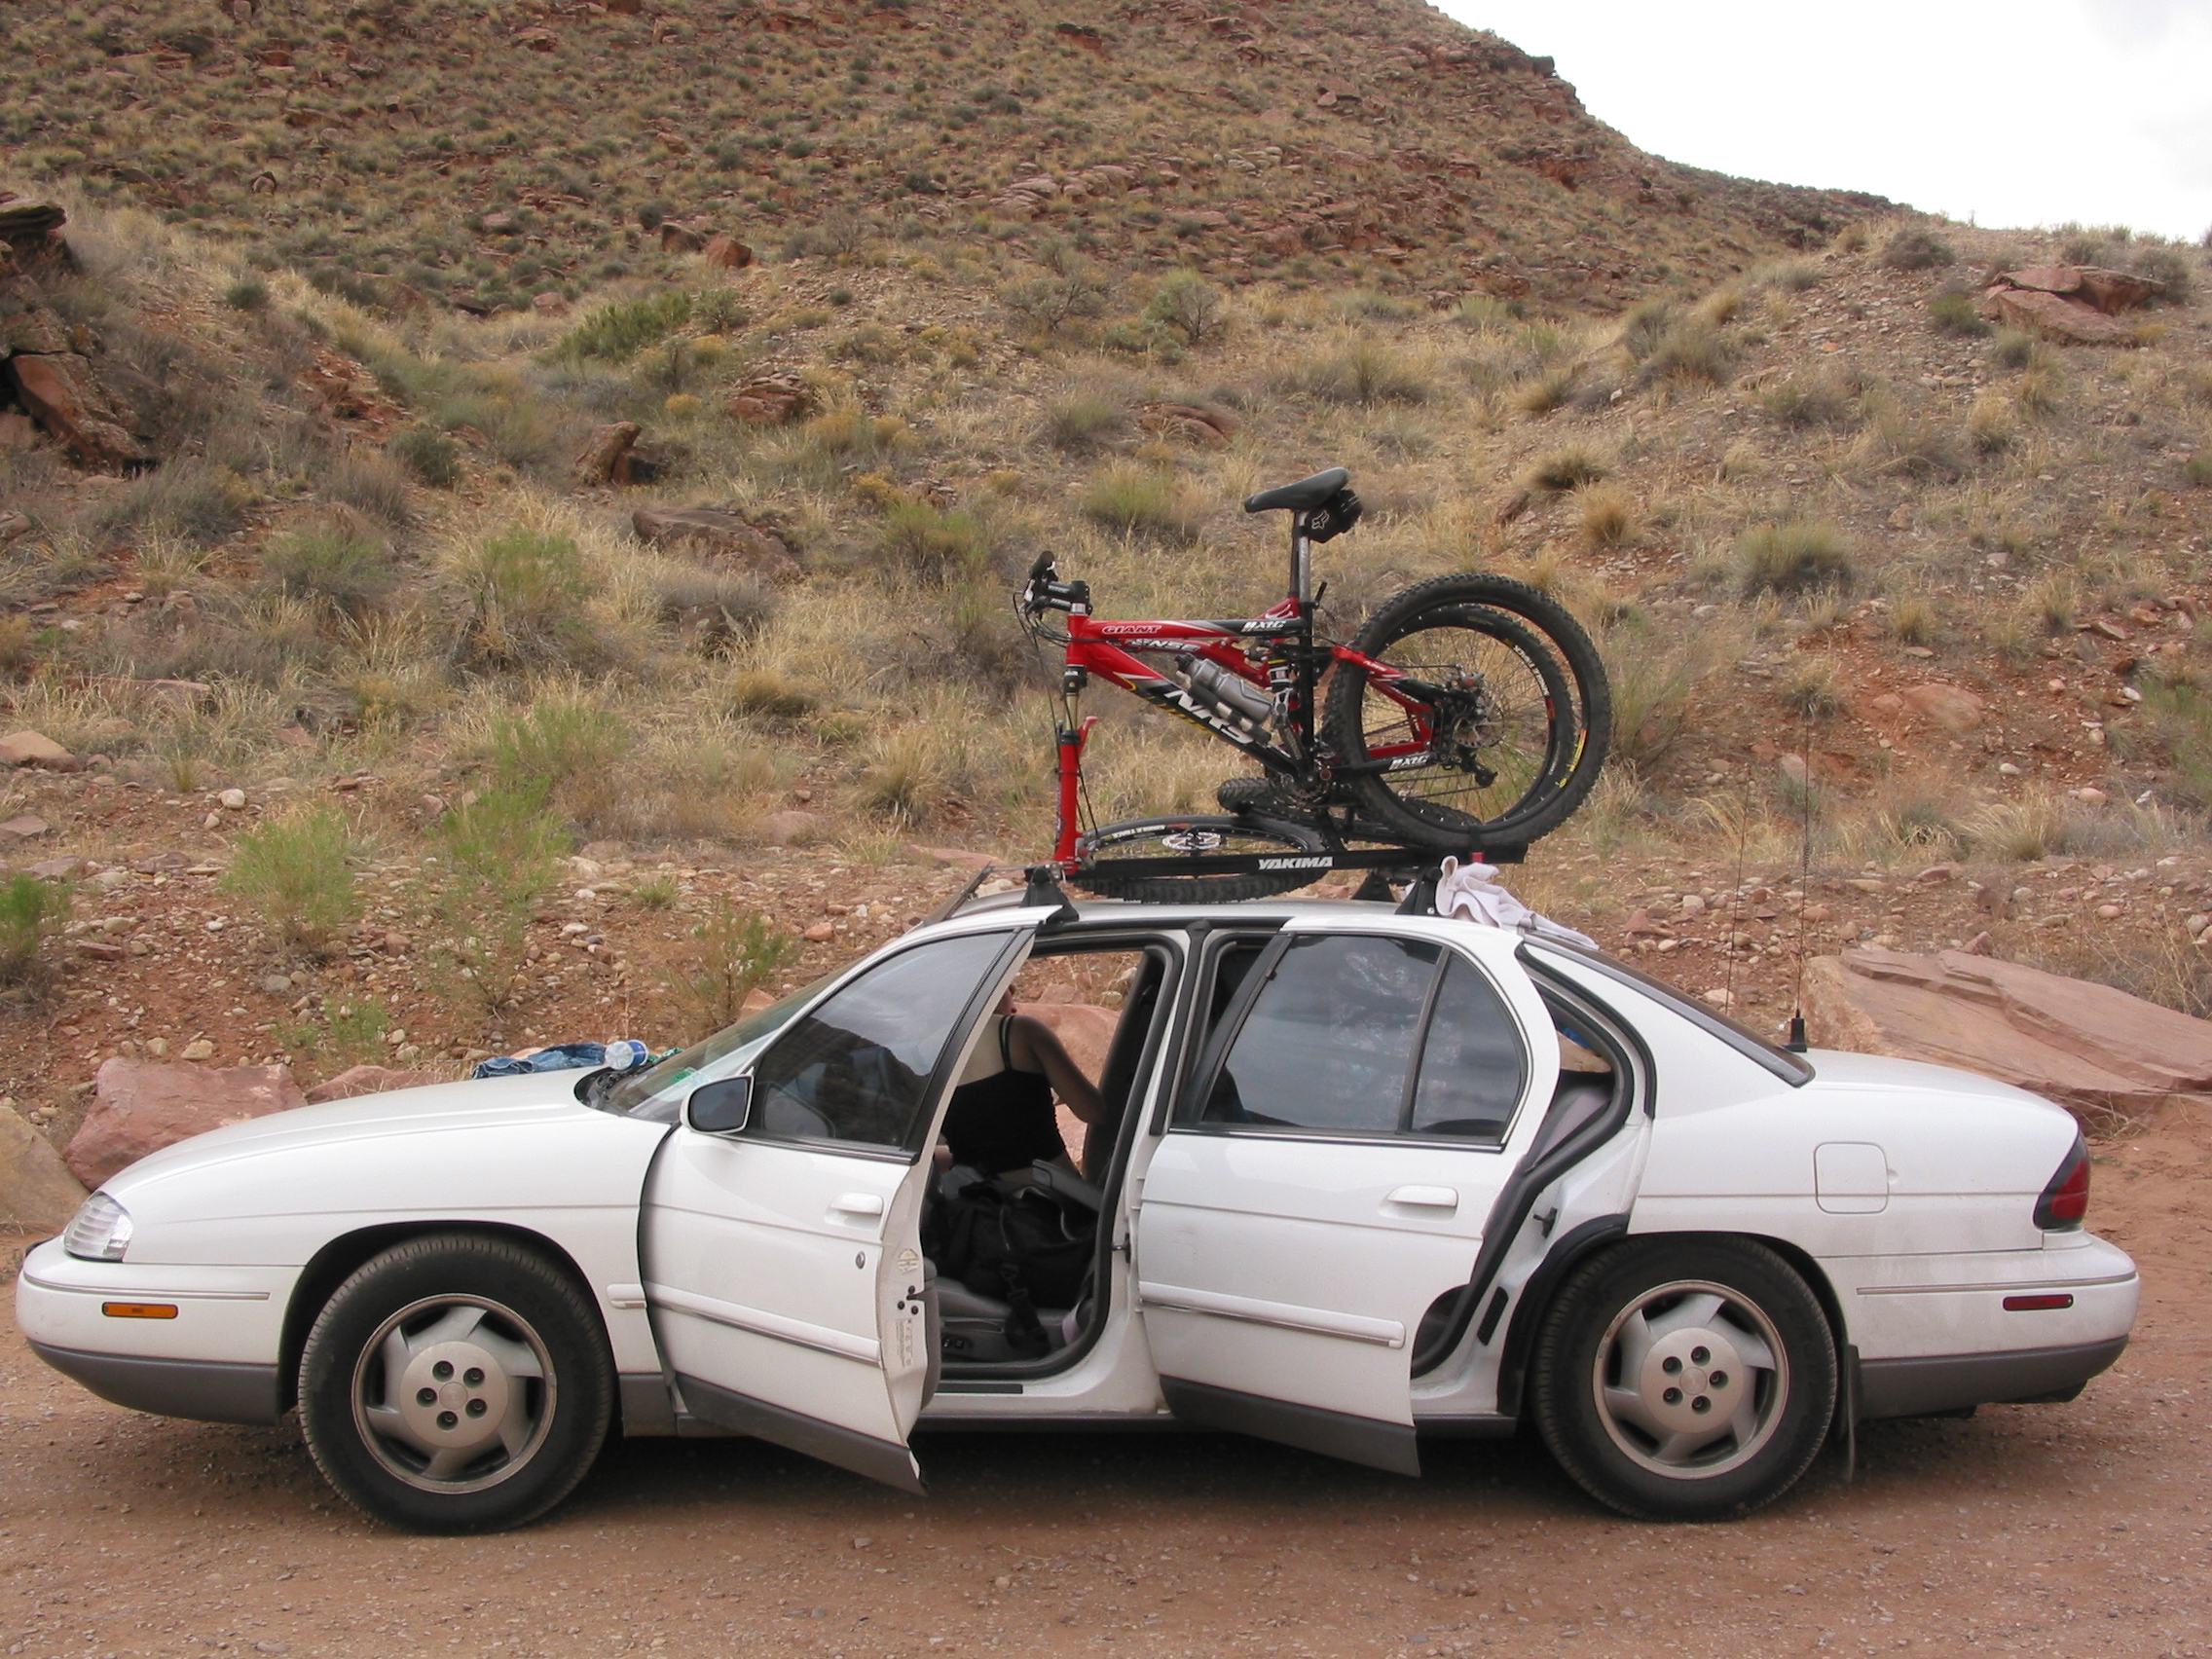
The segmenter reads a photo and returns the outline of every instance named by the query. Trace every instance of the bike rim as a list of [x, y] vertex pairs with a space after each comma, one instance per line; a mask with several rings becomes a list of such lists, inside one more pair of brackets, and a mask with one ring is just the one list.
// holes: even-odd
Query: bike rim
[[1198, 820], [1187, 823], [1172, 821], [1122, 830], [1110, 826], [1079, 840], [1078, 855], [1085, 863], [1104, 868], [1119, 860], [1184, 858], [1196, 859], [1234, 854], [1304, 853], [1312, 850], [1313, 838], [1258, 825], [1242, 826]]
[[[1488, 615], [1417, 627], [1378, 654], [1376, 659], [1426, 682], [1480, 685], [1470, 699], [1478, 709], [1457, 720], [1450, 735], [1462, 744], [1462, 758], [1494, 774], [1488, 785], [1459, 759], [1384, 774], [1384, 783], [1405, 808], [1443, 827], [1499, 822], [1558, 786], [1571, 770], [1579, 750], [1581, 716], [1570, 695], [1561, 695], [1567, 677], [1526, 628], [1506, 617]], [[1370, 682], [1362, 691], [1362, 743], [1369, 755], [1418, 741], [1419, 734], [1411, 714]]]
[[1642, 1292], [1614, 1317], [1598, 1347], [1591, 1378], [1598, 1413], [1611, 1442], [1639, 1467], [1674, 1480], [1709, 1479], [1742, 1466], [1772, 1440], [1788, 1402], [1790, 1383], [1787, 1350], [1770, 1317], [1739, 1291], [1709, 1281], [1683, 1279]]
[[501, 1304], [462, 1294], [420, 1300], [390, 1315], [362, 1349], [350, 1383], [354, 1423], [374, 1458], [392, 1476], [415, 1489], [446, 1495], [479, 1492], [512, 1478], [537, 1454], [550, 1427], [559, 1387], [545, 1343], [528, 1322]]

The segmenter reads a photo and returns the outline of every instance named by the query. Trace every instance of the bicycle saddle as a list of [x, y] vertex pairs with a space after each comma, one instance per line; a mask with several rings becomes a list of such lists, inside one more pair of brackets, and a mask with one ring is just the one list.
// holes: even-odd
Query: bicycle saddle
[[1348, 483], [1348, 470], [1343, 467], [1334, 467], [1294, 483], [1264, 491], [1247, 498], [1243, 504], [1247, 514], [1282, 509], [1306, 511], [1322, 506]]

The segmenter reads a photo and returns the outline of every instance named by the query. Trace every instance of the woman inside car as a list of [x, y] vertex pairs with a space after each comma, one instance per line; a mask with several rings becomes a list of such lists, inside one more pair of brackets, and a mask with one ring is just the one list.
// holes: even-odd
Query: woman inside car
[[1020, 1181], [1032, 1180], [1031, 1165], [1041, 1160], [1077, 1173], [1060, 1131], [1054, 1105], [1055, 1094], [1086, 1124], [1097, 1124], [1105, 1118], [1105, 1104], [1097, 1088], [1077, 1067], [1051, 1027], [1034, 1016], [1015, 1014], [1014, 992], [1008, 990], [964, 1071], [947, 1109], [937, 1158], [940, 1167], [965, 1166], [985, 1176]]

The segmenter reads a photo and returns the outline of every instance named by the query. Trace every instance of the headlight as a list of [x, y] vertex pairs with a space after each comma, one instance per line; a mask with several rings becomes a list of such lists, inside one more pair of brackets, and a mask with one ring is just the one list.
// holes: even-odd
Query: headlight
[[133, 1231], [131, 1219], [119, 1203], [103, 1192], [94, 1193], [80, 1209], [63, 1234], [63, 1245], [67, 1254], [81, 1259], [96, 1261], [123, 1261]]

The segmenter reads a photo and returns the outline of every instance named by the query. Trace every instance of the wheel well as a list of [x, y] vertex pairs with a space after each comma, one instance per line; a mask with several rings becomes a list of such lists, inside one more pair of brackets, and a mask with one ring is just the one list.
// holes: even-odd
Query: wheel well
[[[1577, 1242], [1570, 1234], [1562, 1241], [1570, 1247], [1555, 1262], [1548, 1256], [1530, 1280], [1539, 1292], [1514, 1309], [1501, 1357], [1497, 1388], [1498, 1410], [1502, 1416], [1518, 1416], [1535, 1347], [1534, 1337], [1550, 1306], [1574, 1269], [1597, 1254], [1653, 1239], [1690, 1237], [1756, 1242], [1774, 1251], [1803, 1279], [1814, 1294], [1831, 1330], [1840, 1371], [1848, 1366], [1848, 1331], [1831, 1283], [1813, 1258], [1800, 1247], [1788, 1241], [1760, 1235], [1714, 1233], [1662, 1233], [1632, 1235], [1606, 1231]], [[1843, 1410], [1847, 1389], [1838, 1386], [1838, 1411]]]
[[298, 1368], [309, 1333], [329, 1299], [353, 1272], [386, 1250], [409, 1239], [432, 1234], [466, 1234], [510, 1240], [544, 1257], [584, 1294], [588, 1304], [598, 1305], [588, 1279], [570, 1255], [548, 1236], [525, 1228], [483, 1222], [412, 1221], [364, 1228], [330, 1240], [308, 1262], [295, 1282], [286, 1309], [278, 1364], [278, 1411], [288, 1410], [297, 1403]]

